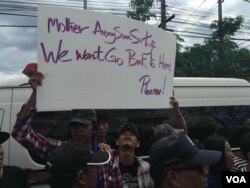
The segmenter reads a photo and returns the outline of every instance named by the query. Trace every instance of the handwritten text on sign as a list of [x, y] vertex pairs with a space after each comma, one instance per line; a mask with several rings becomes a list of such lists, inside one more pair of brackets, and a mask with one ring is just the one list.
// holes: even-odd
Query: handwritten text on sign
[[43, 87], [39, 88], [38, 101], [38, 109], [45, 110], [53, 109], [62, 110], [77, 108], [168, 108], [168, 98], [172, 92], [172, 86], [174, 68], [175, 54], [175, 37], [168, 33], [140, 22], [129, 19], [87, 11], [54, 7], [43, 6], [39, 8], [38, 25], [38, 54], [39, 70], [47, 74], [44, 82]]

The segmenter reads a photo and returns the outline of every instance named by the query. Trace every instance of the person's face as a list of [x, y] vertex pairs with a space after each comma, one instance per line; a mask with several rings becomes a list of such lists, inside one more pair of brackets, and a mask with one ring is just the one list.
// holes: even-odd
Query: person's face
[[206, 166], [200, 166], [200, 167], [192, 169], [178, 170], [177, 171], [173, 170], [169, 171], [167, 174], [168, 178], [170, 178], [169, 180], [171, 183], [171, 185], [175, 185], [176, 187], [185, 188], [207, 188], [208, 186], [208, 181], [207, 177], [208, 173], [208, 168], [207, 170]]
[[132, 147], [135, 148], [139, 147], [140, 143], [138, 140], [138, 139], [135, 134], [135, 133], [129, 130], [124, 130], [120, 135], [116, 143], [118, 146], [122, 146], [127, 145]]
[[91, 141], [93, 133], [93, 124], [88, 124], [84, 125], [80, 123], [75, 122], [70, 125], [71, 131], [71, 135], [73, 140], [80, 141], [86, 143], [92, 142]]
[[225, 145], [225, 159], [226, 167], [229, 169], [231, 169], [234, 165], [233, 159], [234, 155], [232, 151], [231, 152], [231, 148], [228, 142], [226, 140]]
[[4, 151], [4, 150], [1, 144], [0, 145], [0, 169], [4, 168], [3, 167]]
[[106, 120], [102, 120], [102, 121], [97, 122], [97, 136], [104, 137], [105, 137], [108, 131], [108, 122]]

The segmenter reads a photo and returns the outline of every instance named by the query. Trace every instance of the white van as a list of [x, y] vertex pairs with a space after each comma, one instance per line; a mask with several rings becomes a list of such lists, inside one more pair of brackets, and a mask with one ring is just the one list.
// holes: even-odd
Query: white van
[[[192, 136], [192, 128], [198, 125], [200, 121], [207, 121], [212, 124], [213, 123], [218, 124], [221, 128], [222, 133], [227, 133], [228, 130], [245, 123], [250, 117], [250, 83], [245, 80], [229, 78], [174, 78], [174, 85], [175, 95], [180, 104], [182, 112], [187, 122], [190, 135]], [[107, 110], [109, 117], [109, 124], [110, 134], [115, 136], [120, 123], [126, 120], [134, 122], [140, 131], [141, 141], [141, 147], [139, 152], [138, 150], [139, 155], [148, 155], [151, 142], [152, 131], [155, 126], [163, 121], [174, 124], [175, 120], [173, 117], [171, 109], [155, 109], [123, 110]], [[31, 93], [31, 88], [26, 84], [29, 78], [25, 79], [11, 80], [0, 83], [0, 113], [1, 131], [11, 132], [13, 126], [16, 120], [16, 114], [20, 111], [21, 107], [28, 99]], [[48, 177], [44, 171], [44, 167], [24, 148], [11, 137], [4, 145], [5, 154], [4, 163], [7, 165], [15, 165], [27, 169], [30, 173], [29, 180], [32, 187], [46, 187], [45, 184]], [[38, 112], [32, 123], [32, 127], [38, 132], [46, 136], [57, 139], [63, 140], [67, 139], [68, 131], [68, 123], [70, 116], [69, 111], [59, 112]], [[229, 136], [229, 134], [224, 136]]]

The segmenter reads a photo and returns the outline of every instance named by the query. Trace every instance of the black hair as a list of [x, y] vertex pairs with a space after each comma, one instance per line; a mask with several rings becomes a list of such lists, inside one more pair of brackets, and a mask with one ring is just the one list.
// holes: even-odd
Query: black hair
[[108, 122], [109, 122], [109, 117], [107, 111], [108, 110], [96, 110], [97, 116], [97, 122], [103, 121], [104, 120]]
[[195, 135], [193, 136], [195, 137], [200, 141], [202, 142], [208, 138], [210, 136], [214, 135], [216, 133], [217, 129], [216, 125], [212, 123], [210, 122], [212, 121], [206, 121], [202, 120], [204, 121], [200, 121], [195, 125], [194, 132]]
[[76, 177], [76, 172], [68, 172], [65, 174], [58, 172], [60, 173], [55, 173], [51, 174], [49, 181], [49, 186], [50, 184], [51, 188], [69, 188], [73, 182], [75, 177]]
[[250, 160], [247, 156], [247, 153], [250, 152], [250, 132], [249, 132], [247, 133], [243, 136], [243, 137], [240, 142], [240, 148], [242, 153], [246, 159], [246, 160]]
[[96, 131], [98, 128], [97, 122], [96, 121], [92, 121], [93, 126], [93, 130]]
[[199, 140], [192, 139], [193, 143], [195, 144], [198, 149], [204, 149], [204, 144]]
[[79, 170], [82, 170], [84, 173], [88, 174], [90, 170], [91, 167], [86, 165], [85, 166], [78, 170], [71, 171], [65, 172], [67, 173], [57, 172], [50, 172], [50, 175], [49, 184], [51, 187], [52, 188], [67, 188], [71, 187], [71, 186], [75, 179]]
[[[220, 171], [222, 170], [226, 170], [225, 157], [225, 144], [227, 140], [225, 137], [217, 135], [216, 135], [208, 137], [203, 143], [205, 148], [205, 149], [209, 150], [220, 151], [222, 153], [221, 158], [218, 162], [214, 164], [215, 166], [219, 165], [218, 167]], [[213, 166], [212, 164], [211, 166]]]
[[221, 172], [224, 171], [228, 171], [227, 167], [226, 166], [225, 148], [225, 144], [227, 140], [227, 139], [221, 136], [217, 135], [214, 135], [209, 137], [203, 142], [205, 149], [209, 150], [220, 151], [222, 155], [221, 156], [220, 160], [214, 164], [211, 164], [209, 167], [209, 175], [213, 176], [215, 180], [219, 185], [221, 182], [220, 177], [221, 179]]
[[232, 146], [233, 147], [240, 147], [240, 144], [241, 140], [246, 133], [250, 132], [250, 126], [246, 125], [241, 125], [243, 126], [238, 126], [232, 131], [231, 140], [230, 139]]
[[161, 166], [153, 165], [151, 162], [150, 167], [150, 175], [152, 178], [154, 182], [155, 186], [155, 188], [160, 188], [163, 182], [165, 176], [164, 169], [161, 164]]

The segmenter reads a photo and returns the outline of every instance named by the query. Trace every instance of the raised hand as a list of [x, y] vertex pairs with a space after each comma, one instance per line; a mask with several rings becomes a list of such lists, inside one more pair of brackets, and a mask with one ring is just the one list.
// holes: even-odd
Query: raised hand
[[37, 86], [41, 86], [42, 85], [42, 81], [44, 77], [42, 73], [38, 71], [36, 71], [31, 75], [33, 76], [29, 79], [29, 83], [34, 91], [36, 91]]

